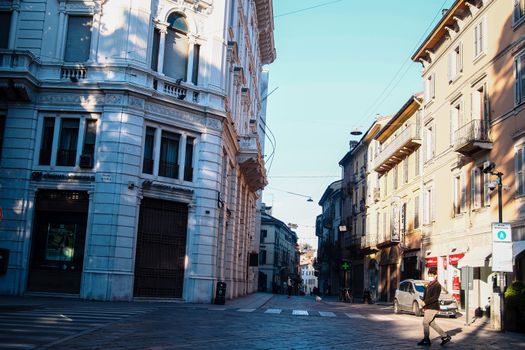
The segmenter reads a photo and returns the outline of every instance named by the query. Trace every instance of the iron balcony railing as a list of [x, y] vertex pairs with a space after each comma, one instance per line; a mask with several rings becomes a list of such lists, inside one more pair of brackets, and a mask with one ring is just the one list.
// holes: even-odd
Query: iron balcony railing
[[483, 120], [473, 120], [458, 129], [454, 134], [454, 141], [455, 149], [461, 148], [463, 146], [470, 143], [477, 142], [492, 142], [489, 136], [489, 123]]

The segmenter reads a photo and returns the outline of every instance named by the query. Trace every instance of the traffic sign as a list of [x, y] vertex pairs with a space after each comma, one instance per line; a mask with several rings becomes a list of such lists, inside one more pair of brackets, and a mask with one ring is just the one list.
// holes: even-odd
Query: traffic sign
[[513, 259], [512, 242], [512, 229], [511, 224], [505, 223], [492, 223], [492, 230], [493, 241], [492, 248], [492, 270], [496, 272], [513, 272], [513, 264], [512, 257]]

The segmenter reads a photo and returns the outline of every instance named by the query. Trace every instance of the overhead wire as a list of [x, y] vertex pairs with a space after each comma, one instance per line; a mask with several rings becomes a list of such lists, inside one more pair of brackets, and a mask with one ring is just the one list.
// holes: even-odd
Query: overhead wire
[[[408, 72], [410, 68], [410, 64], [404, 72], [402, 71], [408, 63], [412, 61], [410, 54], [397, 71], [393, 77], [382, 91], [373, 104], [367, 109], [365, 111], [361, 118], [359, 119], [357, 124], [359, 124], [369, 117], [369, 113], [370, 113], [375, 109], [381, 106], [391, 94], [393, 91]], [[444, 8], [446, 4], [449, 0], [444, 0], [442, 4], [420, 38], [418, 40], [411, 52], [414, 52], [421, 44], [428, 34], [428, 31], [433, 27], [434, 23], [441, 13]], [[400, 77], [399, 75], [402, 72], [404, 73]]]

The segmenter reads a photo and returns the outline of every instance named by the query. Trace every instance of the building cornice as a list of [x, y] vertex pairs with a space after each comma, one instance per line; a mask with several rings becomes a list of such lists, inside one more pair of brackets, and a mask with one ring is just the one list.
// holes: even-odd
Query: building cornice
[[255, 0], [259, 37], [259, 47], [262, 64], [271, 64], [276, 58], [276, 52], [274, 38], [273, 4], [271, 0]]

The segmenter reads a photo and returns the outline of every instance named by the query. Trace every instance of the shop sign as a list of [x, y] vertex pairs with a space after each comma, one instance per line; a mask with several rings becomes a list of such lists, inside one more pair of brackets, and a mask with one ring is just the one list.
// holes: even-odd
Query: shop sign
[[464, 254], [451, 254], [453, 255], [449, 255], [449, 261], [448, 261], [450, 265], [457, 265], [460, 259], [464, 257]]
[[443, 268], [446, 270], [448, 266], [447, 263], [448, 261], [446, 256], [443, 256], [442, 258], [443, 264]]
[[437, 267], [438, 263], [438, 258], [436, 257], [428, 257], [430, 258], [425, 258], [426, 263], [425, 266], [428, 267]]

